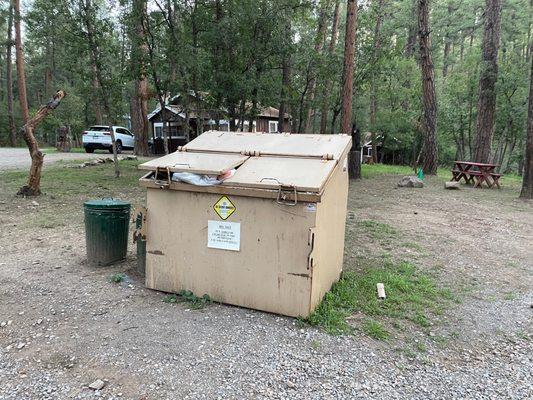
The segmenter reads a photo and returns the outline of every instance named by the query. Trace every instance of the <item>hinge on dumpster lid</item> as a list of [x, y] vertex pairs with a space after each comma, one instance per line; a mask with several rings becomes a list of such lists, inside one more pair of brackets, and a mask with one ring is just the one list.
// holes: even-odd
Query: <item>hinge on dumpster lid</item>
[[[280, 182], [275, 178], [262, 178], [259, 182], [268, 181], [274, 181], [279, 184], [278, 193], [276, 201], [279, 204], [284, 205], [295, 206], [297, 203], [297, 190], [295, 186], [291, 185], [285, 185]], [[289, 194], [292, 194], [294, 200], [291, 200]]]

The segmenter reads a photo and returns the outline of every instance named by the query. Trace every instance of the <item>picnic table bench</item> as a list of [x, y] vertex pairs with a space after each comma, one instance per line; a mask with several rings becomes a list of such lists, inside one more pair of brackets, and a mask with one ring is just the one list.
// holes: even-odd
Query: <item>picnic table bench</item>
[[465, 161], [456, 161], [452, 170], [452, 177], [451, 181], [455, 181], [459, 182], [462, 178], [468, 184], [474, 184], [474, 188], [481, 187], [484, 182], [489, 188], [496, 187], [500, 188], [499, 179], [502, 175], [494, 172], [498, 165], [494, 164], [469, 162]]

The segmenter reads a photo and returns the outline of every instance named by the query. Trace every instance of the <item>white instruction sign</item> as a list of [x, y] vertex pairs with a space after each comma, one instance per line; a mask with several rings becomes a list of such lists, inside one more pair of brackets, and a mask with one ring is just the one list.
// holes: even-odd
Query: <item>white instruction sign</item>
[[240, 223], [220, 221], [208, 220], [208, 240], [207, 247], [212, 248], [236, 251], [240, 251]]

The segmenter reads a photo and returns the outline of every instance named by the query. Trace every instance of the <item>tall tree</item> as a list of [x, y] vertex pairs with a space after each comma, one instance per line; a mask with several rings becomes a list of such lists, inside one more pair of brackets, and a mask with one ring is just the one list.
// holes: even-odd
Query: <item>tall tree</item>
[[348, 134], [351, 132], [352, 124], [352, 111], [353, 89], [353, 82], [355, 55], [355, 46], [357, 22], [357, 0], [347, 0], [346, 32], [345, 34], [344, 55], [342, 88], [341, 123], [341, 133]]
[[132, 129], [135, 136], [134, 153], [138, 155], [147, 156], [149, 152], [148, 145], [148, 130], [147, 107], [147, 101], [149, 97], [147, 73], [146, 73], [148, 49], [144, 28], [147, 15], [147, 0], [133, 0], [132, 9], [132, 22], [134, 26], [131, 37], [132, 48], [131, 53], [131, 66], [134, 78], [133, 85], [134, 90], [131, 99], [131, 113]]
[[105, 114], [109, 124], [109, 129], [112, 142], [112, 148], [114, 161], [115, 173], [116, 178], [120, 177], [120, 171], [118, 161], [116, 143], [114, 130], [111, 123], [113, 117], [111, 112], [110, 99], [106, 84], [104, 82], [102, 61], [98, 44], [97, 33], [95, 23], [97, 12], [95, 4], [92, 0], [80, 0], [80, 8], [83, 12], [81, 14], [86, 30], [87, 43], [91, 57], [93, 70], [102, 100]]
[[498, 76], [498, 52], [500, 36], [501, 5], [499, 0], [485, 0], [485, 23], [482, 47], [482, 57], [478, 91], [476, 134], [474, 144], [474, 157], [475, 162], [488, 163], [490, 160], [491, 148], [494, 131], [494, 123], [496, 103], [496, 84]]
[[6, 54], [6, 87], [8, 120], [9, 138], [11, 146], [16, 146], [16, 130], [13, 113], [13, 90], [12, 67], [12, 53], [13, 41], [12, 37], [13, 23], [13, 3], [10, 1], [8, 13], [7, 33]]
[[[520, 195], [521, 198], [533, 199], [533, 57], [529, 57], [531, 58], [530, 82], [528, 107], [527, 128], [527, 134], [525, 156], [523, 180], [522, 189]], [[530, 46], [530, 52], [533, 52], [533, 42]]]
[[20, 106], [23, 124], [27, 124], [29, 117], [29, 112], [27, 99], [26, 86], [25, 68], [24, 53], [22, 45], [21, 28], [20, 0], [13, 0], [15, 25], [15, 39], [16, 61], [17, 73], [18, 95]]
[[[321, 113], [320, 130], [320, 134], [326, 134], [326, 129], [328, 116], [329, 102], [329, 98], [332, 87], [332, 78], [328, 75], [325, 79], [325, 88], [322, 101]], [[331, 59], [333, 58], [335, 51], [338, 34], [340, 0], [336, 0], [334, 9], [333, 18], [330, 41], [328, 49], [328, 58]]]
[[317, 64], [320, 58], [324, 45], [327, 22], [327, 14], [330, 4], [330, 0], [321, 0], [320, 5], [317, 30], [314, 47], [314, 52], [309, 67], [310, 82], [309, 83], [308, 107], [305, 122], [304, 133], [312, 133], [314, 114], [314, 101], [316, 93], [317, 79]]
[[376, 20], [374, 32], [373, 59], [373, 67], [371, 71], [371, 82], [370, 105], [370, 122], [372, 146], [372, 158], [374, 163], [378, 163], [377, 152], [377, 135], [376, 116], [378, 107], [377, 100], [377, 89], [378, 61], [380, 56], [381, 46], [381, 28], [383, 16], [384, 0], [378, 0], [375, 8], [376, 16]]
[[424, 173], [432, 175], [437, 174], [438, 156], [437, 140], [436, 136], [437, 132], [437, 108], [435, 86], [434, 67], [431, 54], [431, 45], [429, 19], [429, 0], [419, 0], [418, 4], [419, 38], [420, 64], [421, 69], [423, 98], [422, 97], [423, 114], [421, 126], [424, 137], [423, 147], [424, 145], [424, 158], [423, 169]]

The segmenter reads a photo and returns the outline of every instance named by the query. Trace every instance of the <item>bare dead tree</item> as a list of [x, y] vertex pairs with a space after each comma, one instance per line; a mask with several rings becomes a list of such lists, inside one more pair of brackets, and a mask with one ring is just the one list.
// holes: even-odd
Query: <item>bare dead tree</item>
[[40, 108], [33, 117], [26, 122], [20, 131], [29, 150], [32, 162], [31, 163], [30, 171], [28, 181], [18, 192], [17, 195], [26, 196], [37, 196], [41, 194], [40, 185], [41, 175], [44, 158], [44, 154], [40, 151], [34, 135], [34, 131], [38, 124], [48, 116], [60, 103], [62, 99], [66, 96], [66, 92], [59, 90], [46, 105], [40, 107]]
[[355, 48], [357, 17], [357, 0], [347, 0], [346, 32], [345, 36], [344, 53], [343, 76], [341, 118], [341, 133], [347, 134], [351, 132], [352, 122], [353, 79], [355, 56]]

